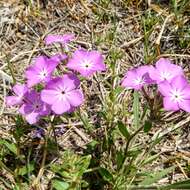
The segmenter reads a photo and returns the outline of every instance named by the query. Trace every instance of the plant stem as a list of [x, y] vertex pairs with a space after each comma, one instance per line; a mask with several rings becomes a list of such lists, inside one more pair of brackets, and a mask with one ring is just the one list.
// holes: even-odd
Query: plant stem
[[44, 171], [46, 158], [47, 156], [47, 151], [48, 139], [50, 135], [52, 129], [52, 125], [48, 128], [47, 135], [45, 138], [45, 141], [43, 155], [41, 164], [40, 169], [36, 178], [33, 182], [32, 185], [33, 188], [34, 186], [34, 189], [38, 189], [38, 185], [41, 177], [42, 177]]
[[125, 167], [125, 163], [127, 158], [127, 154], [129, 149], [129, 147], [131, 140], [145, 127], [143, 125], [137, 129], [129, 138], [126, 144], [125, 151], [124, 152], [125, 158], [124, 159], [120, 170], [119, 173], [122, 173], [124, 171]]

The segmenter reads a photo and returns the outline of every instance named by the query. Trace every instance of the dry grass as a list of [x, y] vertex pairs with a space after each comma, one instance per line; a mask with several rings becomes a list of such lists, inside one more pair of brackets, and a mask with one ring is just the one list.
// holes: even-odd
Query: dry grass
[[[114, 51], [122, 55], [117, 61], [115, 66], [117, 75], [121, 77], [130, 68], [140, 65], [153, 63], [157, 58], [162, 56], [169, 57], [177, 64], [182, 65], [189, 77], [189, 68], [190, 50], [189, 46], [190, 38], [190, 33], [188, 29], [190, 25], [190, 21], [187, 12], [179, 14], [177, 20], [166, 0], [161, 3], [152, 2], [149, 7], [143, 1], [137, 5], [120, 0], [116, 0], [111, 3], [107, 0], [98, 2], [84, 0], [76, 1], [70, 1], [66, 0], [60, 1], [44, 1], [40, 3], [33, 1], [31, 5], [28, 0], [22, 1], [0, 1], [0, 102], [1, 106], [0, 115], [0, 137], [10, 139], [10, 134], [14, 123], [13, 119], [16, 113], [15, 109], [5, 107], [5, 97], [9, 92], [15, 78], [17, 82], [23, 82], [23, 73], [25, 69], [36, 55], [43, 54], [51, 55], [55, 52], [57, 47], [45, 47], [43, 40], [46, 35], [50, 33], [61, 34], [72, 32], [76, 34], [77, 38], [77, 46], [81, 46], [90, 49], [97, 49], [101, 51], [107, 59], [107, 63], [109, 67]], [[165, 136], [160, 144], [154, 149], [155, 153], [160, 153], [160, 158], [150, 167], [159, 168], [163, 168], [167, 165], [177, 165], [177, 169], [176, 173], [163, 179], [160, 183], [165, 184], [170, 183], [173, 181], [187, 178], [190, 174], [185, 167], [189, 165], [190, 161], [189, 149], [190, 147], [189, 126], [190, 114], [178, 113], [170, 113], [164, 115], [162, 123], [155, 123], [155, 127], [151, 131], [146, 137], [144, 135], [138, 137], [138, 143], [141, 143], [146, 149], [148, 142], [155, 137], [155, 132], [159, 130], [159, 135]], [[83, 85], [87, 100], [83, 108], [85, 111], [87, 106], [91, 108], [87, 114], [93, 124], [100, 122], [103, 127], [104, 121], [98, 121], [96, 113], [102, 110], [102, 106], [106, 101], [106, 94], [110, 93], [107, 84], [111, 79], [112, 73], [109, 68], [105, 76], [97, 75], [95, 80], [86, 82]], [[58, 137], [60, 144], [64, 149], [71, 148], [79, 152], [81, 152], [85, 146], [92, 138], [101, 139], [102, 128], [97, 129], [92, 133], [88, 134], [83, 125], [71, 118], [70, 125], [63, 121], [66, 131], [63, 136]], [[128, 92], [126, 95], [126, 104], [122, 105], [122, 101], [117, 106], [118, 111], [124, 107], [130, 105]], [[147, 31], [143, 29], [143, 21], [144, 20]], [[116, 80], [114, 86], [119, 85], [119, 80]], [[98, 86], [96, 80], [103, 82]], [[101, 89], [102, 94], [96, 92]], [[130, 119], [127, 120], [130, 126]], [[178, 129], [173, 132], [173, 128]]]

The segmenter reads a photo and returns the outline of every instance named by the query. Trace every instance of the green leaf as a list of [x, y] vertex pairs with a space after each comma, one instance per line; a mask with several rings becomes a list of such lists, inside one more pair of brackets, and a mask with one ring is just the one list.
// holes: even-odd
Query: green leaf
[[120, 121], [118, 121], [118, 126], [119, 130], [122, 134], [127, 140], [130, 138], [130, 135], [125, 125]]
[[170, 185], [168, 185], [164, 187], [160, 188], [160, 190], [164, 190], [177, 189], [188, 189], [189, 190], [190, 188], [190, 180], [184, 180], [186, 181], [177, 182]]
[[79, 161], [77, 162], [77, 166], [79, 170], [78, 175], [78, 176], [82, 176], [85, 171], [88, 167], [90, 163], [91, 157], [91, 155], [89, 155], [81, 157]]
[[114, 92], [115, 96], [117, 96], [121, 94], [122, 91], [123, 93], [124, 88], [120, 86], [116, 88], [115, 87]]
[[28, 166], [24, 166], [20, 168], [19, 169], [18, 174], [22, 176], [33, 171], [34, 169], [34, 164], [28, 164]]
[[88, 150], [91, 151], [93, 151], [99, 143], [98, 141], [94, 140], [91, 141], [91, 142], [86, 145]]
[[167, 168], [161, 171], [156, 172], [151, 175], [147, 176], [139, 185], [143, 186], [150, 185], [158, 181], [163, 177], [172, 171], [175, 167], [169, 167], [171, 168]]
[[17, 148], [15, 144], [7, 141], [5, 140], [0, 140], [0, 145], [3, 145], [7, 147], [10, 151], [16, 155], [17, 155]]
[[52, 187], [56, 189], [57, 190], [67, 190], [69, 188], [69, 184], [66, 182], [60, 180], [54, 179], [52, 182]]
[[116, 155], [116, 158], [117, 168], [120, 169], [122, 165], [124, 158], [123, 152], [122, 151], [118, 151]]
[[106, 169], [101, 167], [99, 170], [100, 173], [104, 180], [109, 182], [113, 181], [113, 177], [111, 173]]
[[134, 124], [137, 129], [139, 126], [139, 93], [136, 91], [134, 91], [133, 98], [133, 108], [134, 120]]
[[148, 133], [152, 127], [152, 122], [150, 121], [145, 121], [144, 128], [144, 132]]
[[150, 163], [156, 159], [157, 159], [160, 154], [159, 153], [152, 156], [150, 156], [150, 157], [143, 161], [142, 166], [143, 166]]

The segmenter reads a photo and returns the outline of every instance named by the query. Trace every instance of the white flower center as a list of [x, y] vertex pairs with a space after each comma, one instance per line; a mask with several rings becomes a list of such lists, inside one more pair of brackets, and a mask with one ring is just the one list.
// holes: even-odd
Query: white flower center
[[46, 78], [48, 75], [48, 71], [47, 70], [43, 68], [39, 74], [39, 78], [42, 80]]
[[133, 84], [138, 85], [142, 85], [146, 82], [145, 81], [143, 77], [138, 77], [132, 81], [135, 83]]
[[171, 99], [174, 103], [179, 103], [183, 101], [184, 101], [184, 94], [180, 91], [182, 90], [176, 89], [172, 89], [170, 93]]
[[160, 74], [160, 78], [163, 80], [167, 80], [171, 78], [172, 75], [170, 75], [172, 74], [166, 71], [162, 71]]
[[58, 100], [60, 101], [64, 101], [66, 98], [66, 89], [64, 87], [60, 86], [59, 85], [56, 89], [57, 93], [56, 94]]
[[88, 70], [90, 70], [94, 65], [95, 64], [91, 61], [87, 59], [83, 59], [80, 63], [80, 65], [83, 69]]

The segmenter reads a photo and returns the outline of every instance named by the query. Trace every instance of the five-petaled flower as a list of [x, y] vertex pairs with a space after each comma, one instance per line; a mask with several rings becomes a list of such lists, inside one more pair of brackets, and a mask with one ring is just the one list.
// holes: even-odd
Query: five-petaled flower
[[156, 63], [156, 67], [154, 68], [153, 66], [150, 73], [150, 78], [151, 76], [152, 80], [155, 80], [157, 84], [158, 84], [163, 81], [166, 80], [171, 81], [175, 76], [184, 75], [182, 68], [180, 66], [173, 64], [172, 64], [170, 60], [165, 58], [160, 58]]
[[59, 77], [52, 80], [48, 83], [44, 90], [41, 91], [41, 97], [42, 101], [43, 101], [51, 106], [51, 109], [57, 114], [62, 114], [66, 112], [71, 112], [75, 106], [76, 107], [77, 107], [83, 103], [84, 99], [82, 91], [79, 88], [80, 82], [78, 78], [75, 75], [71, 74], [66, 74], [61, 77], [62, 78]]
[[152, 68], [152, 66], [140, 66], [140, 67], [130, 70], [126, 73], [123, 79], [121, 84], [122, 86], [127, 88], [130, 89], [140, 90], [144, 85], [152, 84], [155, 82], [150, 78], [149, 73], [149, 72]]
[[73, 34], [68, 34], [70, 33], [62, 35], [57, 35], [53, 34], [47, 35], [47, 37], [45, 39], [45, 44], [48, 45], [55, 43], [61, 43], [62, 45], [66, 45], [70, 42], [75, 39], [75, 35]]
[[40, 56], [36, 58], [35, 63], [33, 66], [31, 66], [27, 69], [25, 74], [27, 79], [27, 83], [28, 87], [31, 87], [41, 82], [46, 82], [50, 81], [51, 77], [52, 74], [56, 67], [59, 63], [61, 61], [67, 58], [67, 56], [63, 54], [57, 54], [49, 58], [45, 56]]
[[103, 56], [97, 51], [88, 51], [81, 49], [80, 50], [76, 50], [73, 55], [71, 59], [68, 61], [67, 66], [70, 69], [76, 71], [78, 71], [82, 76], [87, 77], [91, 76], [91, 75], [97, 71], [105, 71], [106, 69], [106, 65], [105, 67]]
[[23, 104], [20, 108], [19, 111], [25, 118], [28, 122], [30, 124], [34, 124], [39, 121], [39, 120], [41, 116], [45, 116], [49, 114], [50, 114], [51, 111], [49, 105], [48, 105], [41, 100], [40, 93], [37, 92], [33, 90], [29, 91], [31, 92], [26, 93], [25, 98], [25, 100]]
[[23, 101], [25, 95], [28, 91], [28, 89], [26, 85], [22, 84], [17, 84], [13, 86], [13, 92], [16, 94], [13, 96], [7, 96], [6, 99], [6, 104], [9, 106], [20, 105], [24, 102]]
[[[56, 114], [60, 114], [73, 112], [76, 108], [82, 104], [84, 100], [84, 96], [82, 91], [80, 88], [80, 81], [75, 74], [70, 73], [65, 74], [61, 77], [52, 78], [53, 73], [59, 63], [68, 57], [64, 54], [57, 54], [49, 58], [46, 56], [40, 56], [35, 59], [35, 64], [31, 66], [27, 69], [25, 74], [27, 81], [27, 85], [17, 84], [13, 87], [14, 96], [6, 96], [6, 105], [11, 106], [15, 105], [19, 106], [19, 111], [31, 125], [38, 122], [41, 117], [49, 115], [52, 111]], [[165, 109], [169, 111], [176, 111], [181, 109], [190, 113], [190, 86], [184, 76], [184, 73], [181, 67], [171, 63], [170, 59], [161, 58], [156, 62], [156, 66], [141, 66], [128, 71], [123, 78], [121, 85], [129, 89], [141, 90], [146, 85], [157, 84], [159, 92], [163, 95], [163, 104]], [[79, 49], [74, 52], [72, 56], [67, 62], [66, 67], [71, 70], [76, 71], [86, 78], [98, 71], [106, 71], [106, 66], [102, 54], [97, 51], [88, 51], [83, 49]], [[53, 43], [59, 43], [66, 48], [67, 44], [75, 38], [74, 34], [66, 34], [64, 35], [48, 35], [45, 39], [46, 46]], [[35, 91], [32, 87], [39, 83], [44, 83], [45, 87], [39, 92]]]
[[163, 103], [165, 110], [170, 111], [176, 111], [180, 109], [181, 109], [187, 112], [190, 112], [190, 86], [184, 76], [176, 76], [169, 82], [166, 80], [162, 82], [158, 85], [158, 89], [163, 96], [164, 96], [163, 101]]

